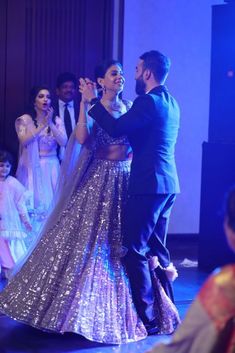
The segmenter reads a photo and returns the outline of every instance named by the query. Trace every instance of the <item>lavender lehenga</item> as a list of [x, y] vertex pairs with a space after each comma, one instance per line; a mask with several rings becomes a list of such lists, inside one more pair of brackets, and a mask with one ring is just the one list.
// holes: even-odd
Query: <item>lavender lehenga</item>
[[[16, 175], [17, 178], [31, 194], [31, 200], [29, 210], [33, 231], [27, 239], [26, 242], [27, 249], [43, 224], [48, 214], [49, 209], [53, 200], [60, 171], [60, 164], [57, 155], [57, 148], [64, 145], [67, 140], [64, 124], [61, 118], [56, 115], [54, 124], [55, 128], [53, 133], [49, 127], [42, 130], [34, 136], [35, 124], [32, 117], [28, 114], [24, 114], [16, 119], [15, 125], [20, 144], [19, 145], [19, 157]], [[25, 144], [21, 142], [29, 134], [34, 137]]]
[[[21, 269], [12, 279], [0, 296], [0, 311], [8, 316], [42, 330], [58, 332], [74, 332], [94, 341], [112, 344], [117, 344], [137, 341], [146, 337], [146, 329], [137, 314], [131, 297], [129, 282], [120, 258], [121, 240], [120, 222], [121, 212], [126, 197], [130, 167], [130, 161], [117, 161], [97, 159], [94, 152], [96, 148], [113, 144], [127, 144], [126, 137], [115, 139], [110, 137], [100, 127], [96, 126], [93, 147], [84, 147], [81, 153], [80, 163], [77, 169], [80, 176], [76, 186], [69, 196], [65, 189], [73, 188], [67, 184], [64, 189], [66, 205], [63, 209], [64, 202], [59, 201], [51, 217], [47, 223], [36, 246]], [[179, 321], [177, 310], [166, 296], [157, 279], [155, 279], [156, 291], [156, 308], [162, 333], [171, 333], [177, 325]]]

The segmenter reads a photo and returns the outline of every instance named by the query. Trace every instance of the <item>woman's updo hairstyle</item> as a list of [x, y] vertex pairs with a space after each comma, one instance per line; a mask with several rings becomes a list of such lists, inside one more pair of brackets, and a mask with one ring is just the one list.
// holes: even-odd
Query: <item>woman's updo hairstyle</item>
[[99, 84], [97, 80], [99, 78], [104, 78], [105, 75], [107, 71], [111, 66], [116, 65], [120, 67], [122, 70], [122, 65], [119, 61], [111, 59], [103, 62], [95, 67], [95, 71], [94, 74], [97, 85], [97, 88], [100, 89], [102, 88]]

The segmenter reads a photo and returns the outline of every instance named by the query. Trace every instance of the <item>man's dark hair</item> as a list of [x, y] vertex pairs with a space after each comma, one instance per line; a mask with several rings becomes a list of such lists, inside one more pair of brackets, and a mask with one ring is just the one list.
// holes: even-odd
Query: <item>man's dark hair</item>
[[149, 69], [153, 74], [155, 79], [160, 83], [164, 82], [169, 71], [171, 63], [169, 58], [158, 51], [154, 50], [153, 50], [146, 52], [140, 56], [140, 59], [144, 61], [143, 65], [143, 69]]
[[77, 87], [77, 81], [76, 76], [72, 73], [68, 72], [64, 72], [64, 73], [59, 74], [57, 78], [56, 85], [57, 88], [60, 88], [63, 83], [70, 81], [74, 83], [75, 87]]

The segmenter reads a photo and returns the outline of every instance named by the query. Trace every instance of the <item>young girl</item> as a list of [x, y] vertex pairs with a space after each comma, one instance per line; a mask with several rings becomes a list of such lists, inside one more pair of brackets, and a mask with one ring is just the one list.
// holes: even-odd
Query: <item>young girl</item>
[[12, 167], [12, 156], [6, 151], [0, 151], [0, 264], [2, 272], [2, 277], [7, 277], [8, 270], [12, 269], [17, 260], [25, 253], [26, 249], [23, 239], [27, 236], [27, 231], [31, 231], [32, 229], [26, 206], [27, 193], [26, 190], [17, 179], [9, 175]]

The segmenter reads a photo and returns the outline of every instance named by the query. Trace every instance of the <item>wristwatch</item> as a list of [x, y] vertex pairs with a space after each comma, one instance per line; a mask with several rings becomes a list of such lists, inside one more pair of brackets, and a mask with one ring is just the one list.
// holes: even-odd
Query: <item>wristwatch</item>
[[99, 98], [95, 97], [91, 99], [89, 103], [89, 104], [93, 106], [94, 105], [99, 101]]

